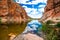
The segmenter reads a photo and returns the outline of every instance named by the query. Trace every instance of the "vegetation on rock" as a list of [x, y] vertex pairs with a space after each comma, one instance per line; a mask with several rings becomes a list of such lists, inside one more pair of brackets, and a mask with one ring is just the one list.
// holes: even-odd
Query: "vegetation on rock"
[[[56, 23], [58, 24], [52, 25], [48, 25], [52, 23], [53, 23], [53, 22], [49, 20], [50, 21], [45, 22], [47, 23], [42, 23], [42, 29], [41, 29], [43, 32], [45, 36], [44, 37], [45, 40], [60, 40], [60, 36], [59, 38], [60, 34], [59, 35], [60, 31], [60, 22]], [[40, 31], [40, 30], [39, 29], [39, 31]]]
[[56, 26], [60, 28], [60, 23], [59, 21], [56, 25]]

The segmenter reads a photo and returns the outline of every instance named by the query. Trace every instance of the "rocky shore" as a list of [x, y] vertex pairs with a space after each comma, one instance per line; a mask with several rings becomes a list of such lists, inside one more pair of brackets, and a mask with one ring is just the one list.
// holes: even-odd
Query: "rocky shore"
[[38, 36], [38, 35], [30, 33], [26, 33], [28, 34], [22, 34], [13, 39], [14, 40], [45, 40], [43, 38]]

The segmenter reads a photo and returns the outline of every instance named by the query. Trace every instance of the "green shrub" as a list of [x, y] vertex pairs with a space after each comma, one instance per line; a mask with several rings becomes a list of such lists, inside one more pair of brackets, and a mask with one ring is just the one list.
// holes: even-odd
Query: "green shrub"
[[51, 22], [53, 21], [49, 20], [45, 23], [48, 24], [53, 23]]
[[60, 28], [60, 23], [59, 21], [56, 25], [56, 26]]
[[[45, 40], [57, 40], [57, 34], [55, 33], [57, 33], [54, 29], [54, 27], [49, 27], [51, 26], [45, 23], [43, 24], [42, 25], [42, 31], [44, 32], [45, 36]], [[48, 26], [47, 27], [47, 25], [48, 25]]]
[[42, 31], [46, 32], [47, 30], [46, 24], [42, 24]]

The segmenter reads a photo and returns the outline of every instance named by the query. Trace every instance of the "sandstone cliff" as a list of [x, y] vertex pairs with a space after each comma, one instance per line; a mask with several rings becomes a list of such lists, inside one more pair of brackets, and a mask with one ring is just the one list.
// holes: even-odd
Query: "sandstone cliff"
[[41, 19], [41, 21], [47, 22], [45, 21], [51, 20], [55, 22], [60, 22], [60, 0], [47, 0], [47, 4], [45, 8], [44, 9], [44, 13]]
[[12, 1], [14, 0], [0, 0], [0, 19], [1, 23], [22, 23], [20, 22], [25, 21], [29, 18], [28, 17], [24, 9], [25, 8], [23, 8], [18, 4], [14, 2]]

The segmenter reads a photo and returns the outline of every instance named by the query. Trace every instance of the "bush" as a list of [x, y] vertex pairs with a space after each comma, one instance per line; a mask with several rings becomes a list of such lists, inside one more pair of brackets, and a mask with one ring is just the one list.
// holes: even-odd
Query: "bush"
[[42, 31], [46, 32], [47, 30], [46, 24], [42, 24]]
[[56, 25], [56, 26], [60, 28], [60, 23], [59, 21]]
[[[56, 33], [58, 32], [54, 30], [54, 27], [49, 27], [51, 26], [45, 23], [42, 25], [42, 31], [44, 32], [45, 36], [45, 40], [57, 40], [57, 34]], [[48, 25], [48, 26], [47, 27], [47, 25]]]
[[53, 23], [51, 22], [53, 21], [49, 20], [45, 23], [48, 24]]

